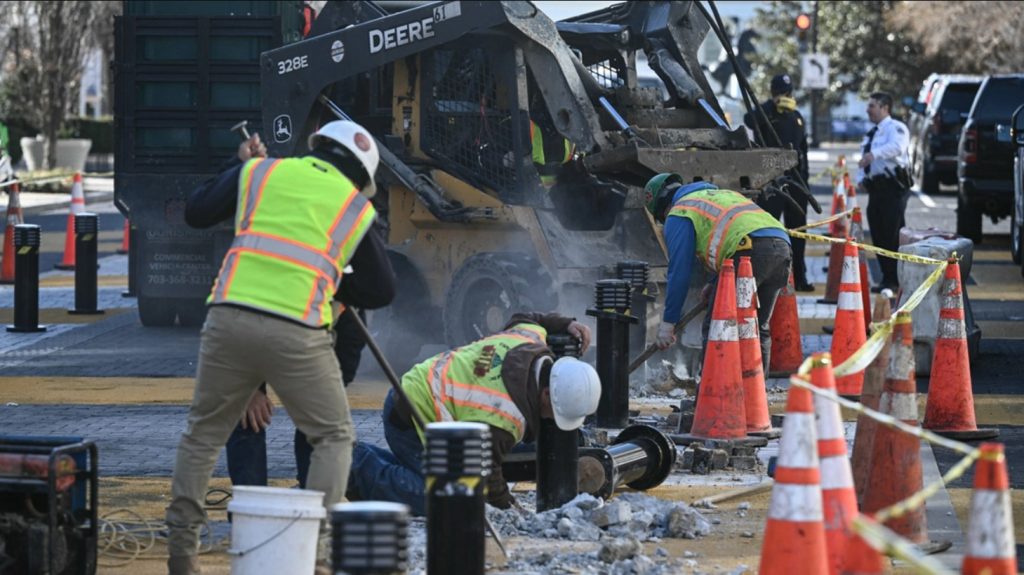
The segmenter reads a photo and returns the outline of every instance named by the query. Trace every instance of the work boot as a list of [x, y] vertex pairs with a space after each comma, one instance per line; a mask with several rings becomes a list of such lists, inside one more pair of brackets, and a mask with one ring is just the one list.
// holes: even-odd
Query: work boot
[[806, 278], [798, 278], [794, 283], [794, 287], [796, 291], [801, 292], [813, 292], [815, 289], [814, 285], [807, 281]]
[[170, 556], [167, 563], [169, 575], [201, 575], [199, 560], [197, 556]]

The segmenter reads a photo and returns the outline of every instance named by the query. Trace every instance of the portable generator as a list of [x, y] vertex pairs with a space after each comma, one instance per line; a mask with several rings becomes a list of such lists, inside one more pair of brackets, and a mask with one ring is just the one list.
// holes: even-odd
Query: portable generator
[[98, 467], [97, 448], [93, 441], [62, 437], [0, 436], [0, 575], [94, 575], [97, 567], [98, 503]]

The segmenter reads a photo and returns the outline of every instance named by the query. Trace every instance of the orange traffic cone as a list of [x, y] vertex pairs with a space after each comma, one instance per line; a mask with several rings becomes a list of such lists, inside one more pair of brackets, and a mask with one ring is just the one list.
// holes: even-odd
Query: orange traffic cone
[[851, 182], [850, 176], [848, 172], [844, 172], [843, 177], [843, 184], [846, 200], [845, 204], [847, 209], [858, 209], [856, 190], [855, 186]]
[[821, 574], [829, 572], [823, 519], [819, 464], [816, 447], [815, 418], [811, 391], [792, 385], [788, 393], [786, 415], [784, 419], [772, 492], [764, 534], [759, 572], [763, 575]]
[[[858, 416], [851, 464], [858, 504], [863, 504], [863, 496], [870, 471], [874, 438], [877, 422], [872, 418], [862, 414]], [[888, 365], [891, 340], [887, 339], [873, 362], [865, 369], [863, 389], [860, 398], [862, 405], [874, 410], [878, 410]], [[875, 305], [873, 318], [875, 322], [883, 322], [891, 317], [891, 292], [885, 289], [882, 294], [877, 295]]]
[[998, 429], [977, 429], [972, 389], [972, 381], [969, 362], [959, 266], [955, 258], [950, 258], [940, 292], [942, 305], [939, 318], [939, 327], [935, 343], [928, 397], [923, 427], [952, 438], [966, 440], [985, 439], [998, 436]]
[[757, 312], [759, 305], [750, 257], [741, 256], [736, 287], [739, 340], [747, 434], [759, 436], [777, 436], [778, 432], [772, 428], [767, 400], [763, 361], [761, 351]]
[[116, 253], [121, 254], [127, 254], [130, 249], [130, 221], [125, 218], [122, 243], [120, 248], [116, 250]]
[[10, 284], [14, 282], [15, 274], [14, 227], [24, 222], [19, 196], [20, 191], [18, 183], [12, 183], [8, 189], [9, 199], [6, 214], [6, 225], [4, 233], [2, 256], [2, 263], [0, 263], [0, 284]]
[[[871, 310], [870, 285], [866, 254], [863, 249], [858, 249], [859, 269], [863, 310], [865, 321], [865, 326], [870, 325], [871, 319]], [[859, 207], [853, 207], [851, 223], [851, 236], [857, 243], [863, 243], [863, 225], [861, 212]]]
[[81, 175], [78, 171], [74, 176], [71, 192], [72, 196], [70, 206], [66, 227], [65, 247], [62, 262], [55, 264], [56, 269], [69, 270], [74, 269], [76, 256], [75, 249], [74, 216], [85, 211], [85, 201]]
[[738, 338], [736, 302], [735, 274], [732, 260], [726, 258], [719, 273], [718, 283], [703, 366], [702, 376], [694, 413], [691, 435], [704, 439], [733, 439], [746, 437], [746, 428], [740, 348]]
[[[842, 363], [862, 347], [866, 341], [866, 329], [863, 316], [857, 249], [847, 241], [842, 266], [842, 275], [835, 326], [831, 344], [832, 358], [837, 365]], [[837, 388], [840, 395], [857, 396], [861, 394], [863, 382], [863, 371], [837, 378]]]
[[[887, 561], [879, 552], [868, 544], [860, 535], [853, 533], [847, 543], [843, 563], [840, 571], [840, 575], [880, 575], [887, 572]], [[871, 516], [861, 515], [861, 521], [873, 523]]]
[[1007, 471], [1003, 445], [999, 443], [984, 443], [980, 446], [981, 456], [976, 466], [967, 539], [967, 549], [962, 566], [962, 575], [1008, 575], [1017, 573], [1014, 532]]
[[769, 368], [769, 377], [775, 377], [788, 376], [798, 369], [803, 360], [802, 344], [799, 328], [798, 306], [795, 293], [793, 273], [790, 273], [786, 287], [779, 292], [770, 322], [770, 329], [772, 341]]
[[[910, 496], [923, 488], [922, 468], [920, 456], [920, 442], [918, 438], [890, 427], [880, 425], [876, 428], [874, 442], [870, 475], [864, 497], [864, 512], [873, 513]], [[889, 365], [880, 402], [880, 411], [900, 420], [909, 425], [917, 425], [917, 412], [913, 337], [910, 312], [899, 312], [895, 321]], [[926, 543], [928, 538], [924, 505], [886, 522], [886, 526], [914, 543]]]
[[[850, 536], [850, 526], [857, 513], [857, 505], [852, 474], [847, 454], [845, 435], [839, 405], [833, 401], [816, 395], [814, 399], [818, 440], [817, 445], [820, 464], [825, 527], [830, 573], [838, 573], [843, 560], [847, 543]], [[816, 387], [834, 392], [836, 388], [830, 356], [826, 353], [814, 354], [812, 362], [811, 381]]]
[[[831, 244], [825, 293], [824, 297], [818, 300], [819, 303], [833, 304], [837, 303], [843, 265], [844, 249], [844, 244], [833, 243]], [[833, 222], [832, 237], [838, 238], [847, 237], [849, 232], [845, 217]], [[838, 213], [845, 210], [845, 199], [840, 195], [837, 200], [839, 204]]]

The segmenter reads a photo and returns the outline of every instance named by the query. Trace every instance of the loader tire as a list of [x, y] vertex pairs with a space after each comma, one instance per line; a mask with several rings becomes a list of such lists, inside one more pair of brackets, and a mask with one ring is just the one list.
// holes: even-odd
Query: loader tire
[[534, 311], [547, 312], [555, 310], [558, 304], [558, 298], [551, 277], [535, 258], [527, 254], [508, 252], [479, 253], [467, 259], [455, 274], [448, 290], [443, 315], [445, 335], [448, 346], [460, 346], [502, 330], [513, 313]]
[[168, 327], [174, 324], [176, 313], [176, 308], [172, 299], [166, 298], [160, 298], [145, 296], [138, 296], [138, 309], [140, 320], [143, 326], [148, 327]]

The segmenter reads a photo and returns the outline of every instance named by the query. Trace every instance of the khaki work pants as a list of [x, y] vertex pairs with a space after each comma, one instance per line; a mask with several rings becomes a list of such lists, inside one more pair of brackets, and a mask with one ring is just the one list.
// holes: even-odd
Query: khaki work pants
[[345, 491], [350, 469], [354, 431], [347, 399], [329, 330], [310, 329], [289, 321], [228, 306], [212, 306], [202, 331], [196, 386], [186, 428], [178, 447], [172, 485], [172, 499], [165, 516], [169, 528], [168, 549], [170, 556], [197, 555], [199, 543], [199, 531], [206, 518], [202, 507], [211, 474], [219, 452], [242, 415], [250, 397], [264, 380], [272, 386], [298, 428], [306, 435], [313, 448], [306, 488], [325, 492], [324, 505], [329, 506], [340, 501]]

